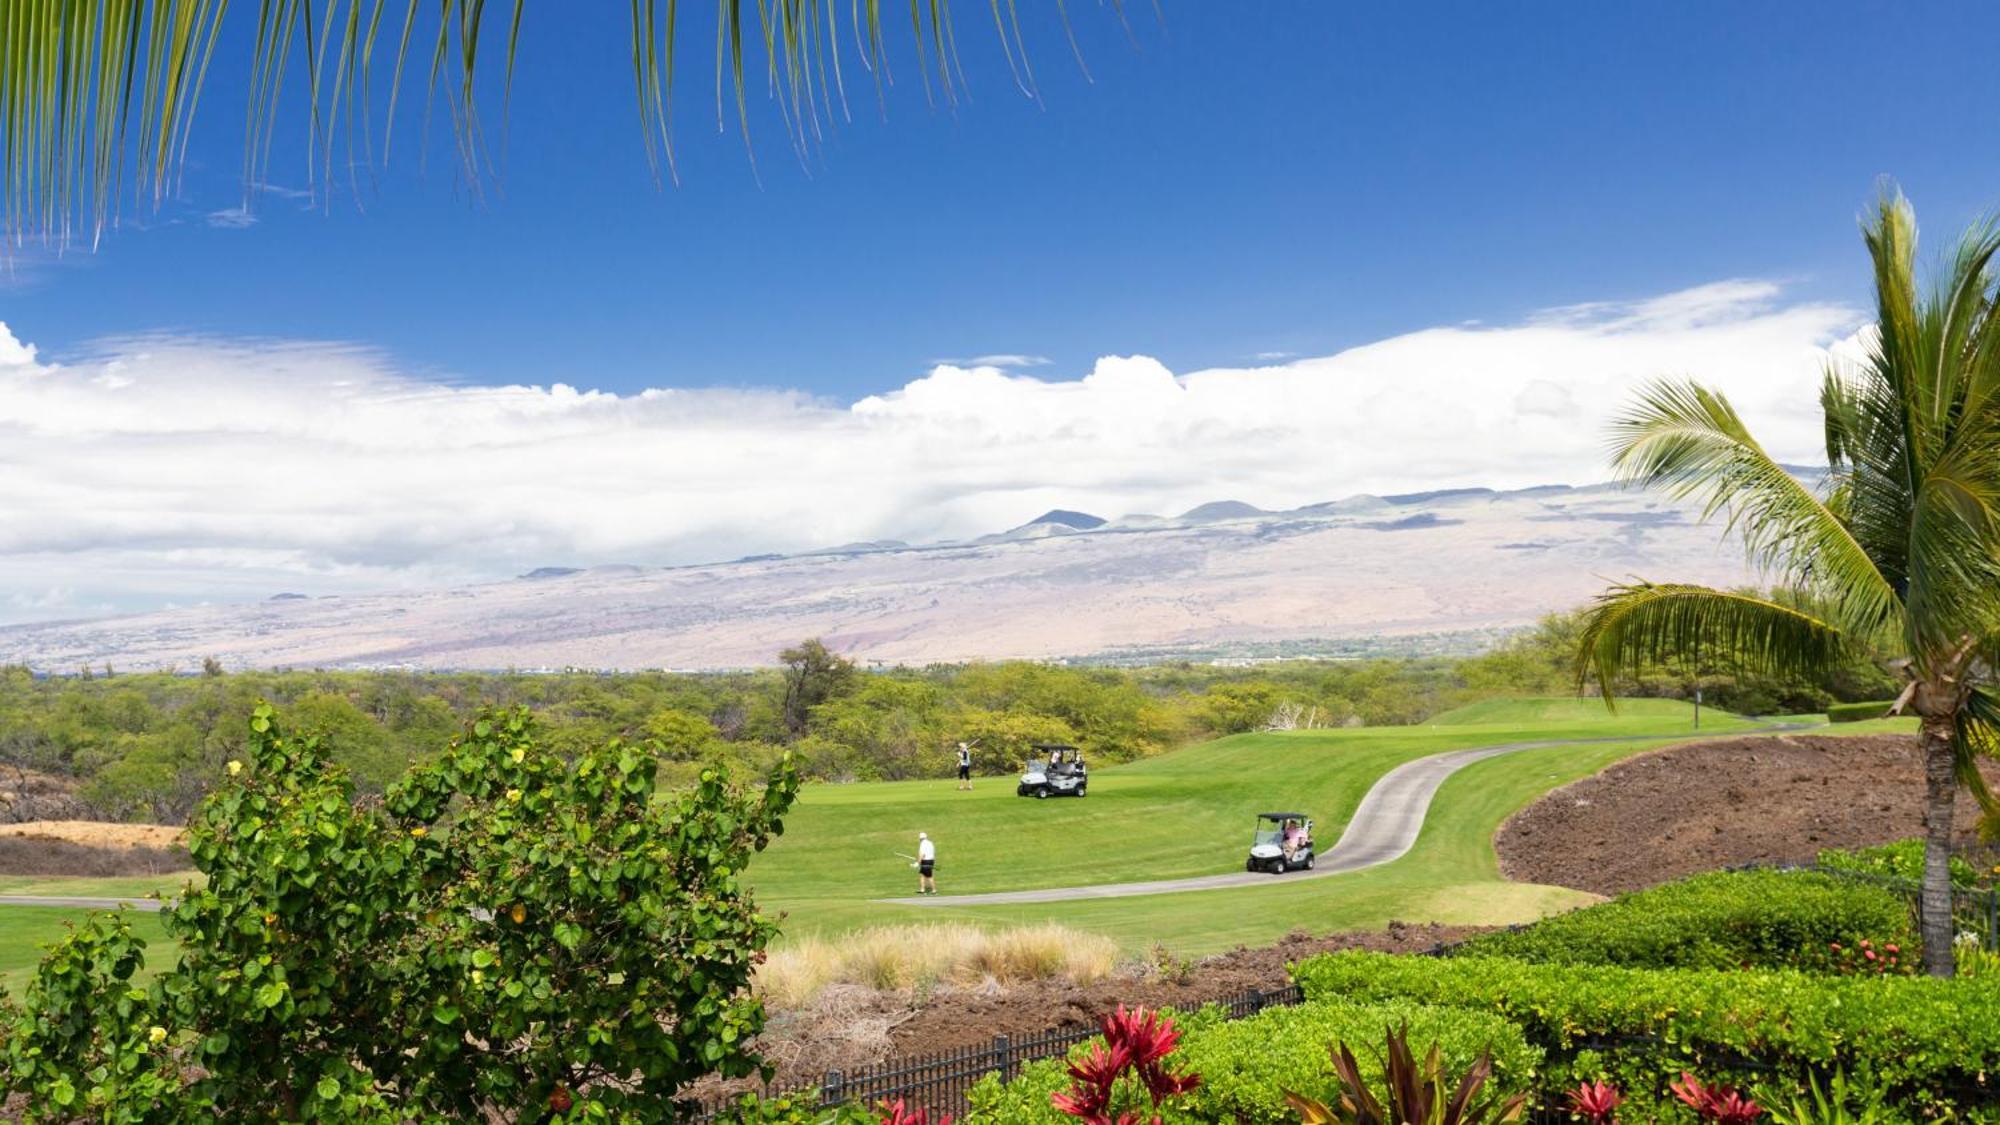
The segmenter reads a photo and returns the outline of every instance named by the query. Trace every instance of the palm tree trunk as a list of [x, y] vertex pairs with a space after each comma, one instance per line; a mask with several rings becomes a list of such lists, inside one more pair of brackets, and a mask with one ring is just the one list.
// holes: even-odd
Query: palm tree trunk
[[1922, 723], [1921, 742], [1926, 777], [1925, 846], [1921, 899], [1920, 927], [1925, 972], [1934, 977], [1950, 977], [1954, 974], [1952, 891], [1949, 862], [1957, 781], [1953, 767], [1954, 725], [1949, 717], [1927, 716]]

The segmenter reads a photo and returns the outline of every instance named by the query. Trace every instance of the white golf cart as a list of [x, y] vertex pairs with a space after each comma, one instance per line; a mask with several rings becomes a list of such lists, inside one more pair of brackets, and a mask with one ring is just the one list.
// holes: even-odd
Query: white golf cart
[[1068, 745], [1039, 743], [1032, 746], [1037, 756], [1028, 763], [1017, 784], [1017, 796], [1043, 799], [1053, 796], [1085, 797], [1087, 790], [1087, 768], [1077, 748]]
[[1276, 874], [1294, 870], [1309, 870], [1314, 867], [1315, 857], [1312, 835], [1313, 821], [1307, 814], [1292, 812], [1267, 812], [1259, 814], [1246, 865], [1247, 872], [1265, 871]]

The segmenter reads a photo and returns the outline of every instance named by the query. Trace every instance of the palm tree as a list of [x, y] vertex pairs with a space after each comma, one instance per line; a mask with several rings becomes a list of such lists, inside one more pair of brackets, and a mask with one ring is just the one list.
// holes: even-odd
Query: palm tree
[[1828, 470], [1823, 486], [1811, 486], [1767, 455], [1723, 395], [1689, 380], [1655, 382], [1612, 425], [1613, 462], [1620, 478], [1704, 502], [1706, 515], [1723, 514], [1759, 566], [1801, 596], [1778, 599], [1688, 585], [1639, 582], [1607, 590], [1588, 613], [1579, 645], [1578, 684], [1594, 675], [1608, 702], [1617, 676], [1692, 647], [1767, 672], [1809, 674], [1866, 649], [1902, 654], [1892, 664], [1907, 679], [1896, 709], [1918, 717], [1926, 783], [1924, 875], [1920, 901], [1925, 968], [1939, 977], [1953, 972], [1949, 855], [1956, 788], [1965, 784], [1990, 814], [1995, 807], [1975, 765], [2000, 734], [2000, 465], [2000, 317], [1996, 317], [1993, 264], [2000, 233], [1991, 222], [1968, 231], [1925, 292], [1916, 278], [1914, 214], [1902, 196], [1885, 192], [1862, 232], [1874, 267], [1878, 319], [1857, 362], [1829, 364], [1822, 390]]
[[[387, 100], [380, 122], [380, 160], [388, 158], [406, 63], [422, 69], [428, 100], [445, 102], [462, 168], [473, 186], [487, 175], [487, 147], [476, 110], [483, 90], [478, 63], [504, 40], [503, 88], [510, 86], [519, 47], [540, 27], [569, 18], [568, 1], [487, 5], [484, 0], [257, 0], [254, 25], [244, 5], [221, 0], [5, 0], [0, 7], [0, 209], [14, 242], [31, 237], [62, 245], [83, 229], [96, 239], [119, 212], [123, 184], [155, 205], [173, 189], [195, 110], [224, 28], [241, 23], [252, 39], [244, 167], [245, 195], [254, 194], [269, 155], [287, 75], [299, 82], [319, 187], [332, 177], [337, 151], [348, 168], [376, 164], [374, 109]], [[730, 107], [748, 138], [747, 89], [761, 83], [773, 98], [793, 146], [804, 151], [848, 113], [848, 85], [873, 84], [878, 100], [891, 73], [884, 30], [901, 19], [879, 0], [716, 0], [715, 83], [719, 127]], [[631, 52], [605, 61], [631, 70], [643, 144], [656, 172], [672, 173], [671, 111], [677, 38], [687, 34], [678, 0], [630, 0]], [[951, 100], [964, 79], [948, 0], [909, 0], [907, 22], [916, 43], [916, 71], [926, 95]], [[1013, 83], [1031, 98], [1036, 89], [1016, 0], [986, 0]], [[1065, 0], [1051, 0], [1045, 8], [1069, 34]]]

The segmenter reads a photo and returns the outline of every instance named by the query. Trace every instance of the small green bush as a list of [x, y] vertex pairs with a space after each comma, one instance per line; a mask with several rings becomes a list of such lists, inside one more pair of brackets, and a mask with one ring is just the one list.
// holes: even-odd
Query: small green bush
[[1617, 965], [1648, 968], [1824, 968], [1830, 945], [1856, 946], [1864, 939], [1916, 949], [1908, 907], [1898, 894], [1874, 885], [1809, 872], [1754, 870], [1708, 873], [1622, 896], [1608, 902], [1555, 916], [1521, 930], [1484, 935], [1461, 946], [1463, 955], [1509, 957], [1540, 963]]
[[[1922, 880], [1925, 844], [1921, 838], [1910, 838], [1878, 846], [1858, 849], [1825, 849], [1818, 854], [1817, 861], [1823, 867], [1916, 883]], [[1954, 854], [1949, 863], [1953, 885], [1962, 888], [1971, 888], [1979, 882], [1979, 872], [1970, 862]]]
[[770, 1096], [746, 1093], [722, 1108], [714, 1119], [717, 1125], [878, 1125], [883, 1116], [870, 1106], [852, 1102], [826, 1109], [819, 1108], [820, 1090], [812, 1089]]
[[1329, 1047], [1344, 1041], [1359, 1059], [1364, 1075], [1379, 1098], [1387, 1096], [1381, 1062], [1387, 1030], [1407, 1025], [1410, 1046], [1421, 1056], [1433, 1042], [1438, 1043], [1445, 1070], [1456, 1079], [1486, 1050], [1493, 1052], [1494, 1072], [1486, 1089], [1503, 1097], [1533, 1089], [1543, 1052], [1527, 1043], [1519, 1027], [1494, 1014], [1459, 1008], [1442, 1008], [1404, 1001], [1379, 1004], [1310, 1003], [1293, 1008], [1268, 1010], [1253, 1017], [1224, 1024], [1187, 1042], [1180, 1053], [1189, 1068], [1203, 1075], [1203, 1084], [1191, 1096], [1191, 1107], [1203, 1121], [1296, 1122], [1297, 1114], [1283, 1100], [1287, 1089], [1332, 1105], [1339, 1101], [1339, 1086], [1332, 1072]]
[[1840, 723], [1866, 721], [1886, 717], [1894, 704], [1894, 700], [1885, 701], [1850, 703], [1836, 703], [1828, 706], [1826, 712], [1829, 723]]
[[[1490, 1013], [1400, 1001], [1380, 1004], [1314, 1003], [1268, 1010], [1247, 1019], [1224, 1022], [1213, 1009], [1192, 1020], [1177, 1020], [1185, 1033], [1174, 1059], [1180, 1067], [1201, 1075], [1203, 1083], [1186, 1098], [1186, 1109], [1167, 1114], [1168, 1121], [1295, 1122], [1298, 1116], [1284, 1100], [1287, 1089], [1331, 1102], [1339, 1098], [1328, 1051], [1335, 1042], [1347, 1041], [1382, 1095], [1380, 1058], [1387, 1030], [1407, 1024], [1412, 1047], [1421, 1052], [1437, 1041], [1448, 1074], [1467, 1070], [1483, 1050], [1492, 1050], [1495, 1072], [1488, 1088], [1509, 1095], [1534, 1088], [1543, 1053], [1527, 1043], [1518, 1027]], [[1062, 1060], [1031, 1064], [1010, 1084], [989, 1075], [969, 1095], [975, 1119], [1000, 1125], [1074, 1123], [1051, 1107], [1049, 1096], [1069, 1086]]]
[[183, 1079], [163, 1017], [147, 989], [132, 982], [143, 966], [145, 943], [131, 932], [127, 910], [115, 914], [92, 914], [50, 949], [27, 986], [25, 1008], [7, 1010], [4, 1053], [6, 1089], [23, 1096], [23, 1122], [60, 1121], [83, 1117], [120, 1125], [168, 1119], [165, 1111], [178, 1094]]
[[1788, 1075], [1803, 1094], [1806, 1072], [1840, 1069], [1856, 1081], [1884, 1087], [1904, 1109], [1930, 1111], [2000, 1103], [1993, 1075], [2000, 1066], [2000, 979], [1944, 980], [1919, 977], [1824, 977], [1789, 971], [1658, 970], [1571, 964], [1535, 964], [1495, 957], [1424, 958], [1348, 952], [1319, 956], [1294, 966], [1294, 975], [1312, 999], [1360, 1003], [1416, 1002], [1470, 1008], [1518, 1023], [1530, 1043], [1547, 1051], [1554, 1085], [1607, 1076], [1629, 1091], [1657, 1090], [1685, 1069], [1704, 1078], [1744, 1086]]
[[181, 956], [145, 989], [133, 986], [145, 949], [122, 917], [90, 922], [46, 956], [4, 1035], [0, 1087], [23, 1098], [29, 1119], [165, 1123], [278, 1120], [333, 1123], [514, 1120], [659, 1120], [678, 1090], [702, 1075], [747, 1076], [760, 1062], [749, 1048], [765, 1017], [748, 983], [776, 928], [739, 880], [746, 862], [780, 832], [799, 783], [788, 764], [763, 785], [737, 789], [715, 768], [680, 792], [657, 789], [658, 751], [615, 741], [562, 756], [540, 742], [526, 711], [491, 712], [375, 802], [356, 802], [354, 782], [319, 738], [283, 734], [270, 707], [256, 708], [244, 758], [231, 761], [189, 827], [191, 857], [207, 879], [162, 914]]

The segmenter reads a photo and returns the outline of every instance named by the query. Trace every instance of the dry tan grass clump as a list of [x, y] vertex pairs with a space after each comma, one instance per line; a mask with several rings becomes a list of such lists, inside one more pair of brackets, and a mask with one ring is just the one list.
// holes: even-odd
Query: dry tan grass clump
[[183, 827], [159, 825], [69, 820], [42, 820], [0, 825], [0, 836], [49, 838], [91, 847], [132, 847], [171, 848], [181, 846], [186, 831]]
[[802, 1008], [831, 984], [853, 984], [890, 992], [926, 993], [942, 984], [965, 988], [1057, 979], [1085, 985], [1110, 975], [1118, 961], [1118, 948], [1109, 938], [1050, 924], [992, 932], [963, 924], [927, 924], [873, 928], [829, 940], [809, 936], [773, 951], [756, 976], [756, 991], [775, 1007]]

